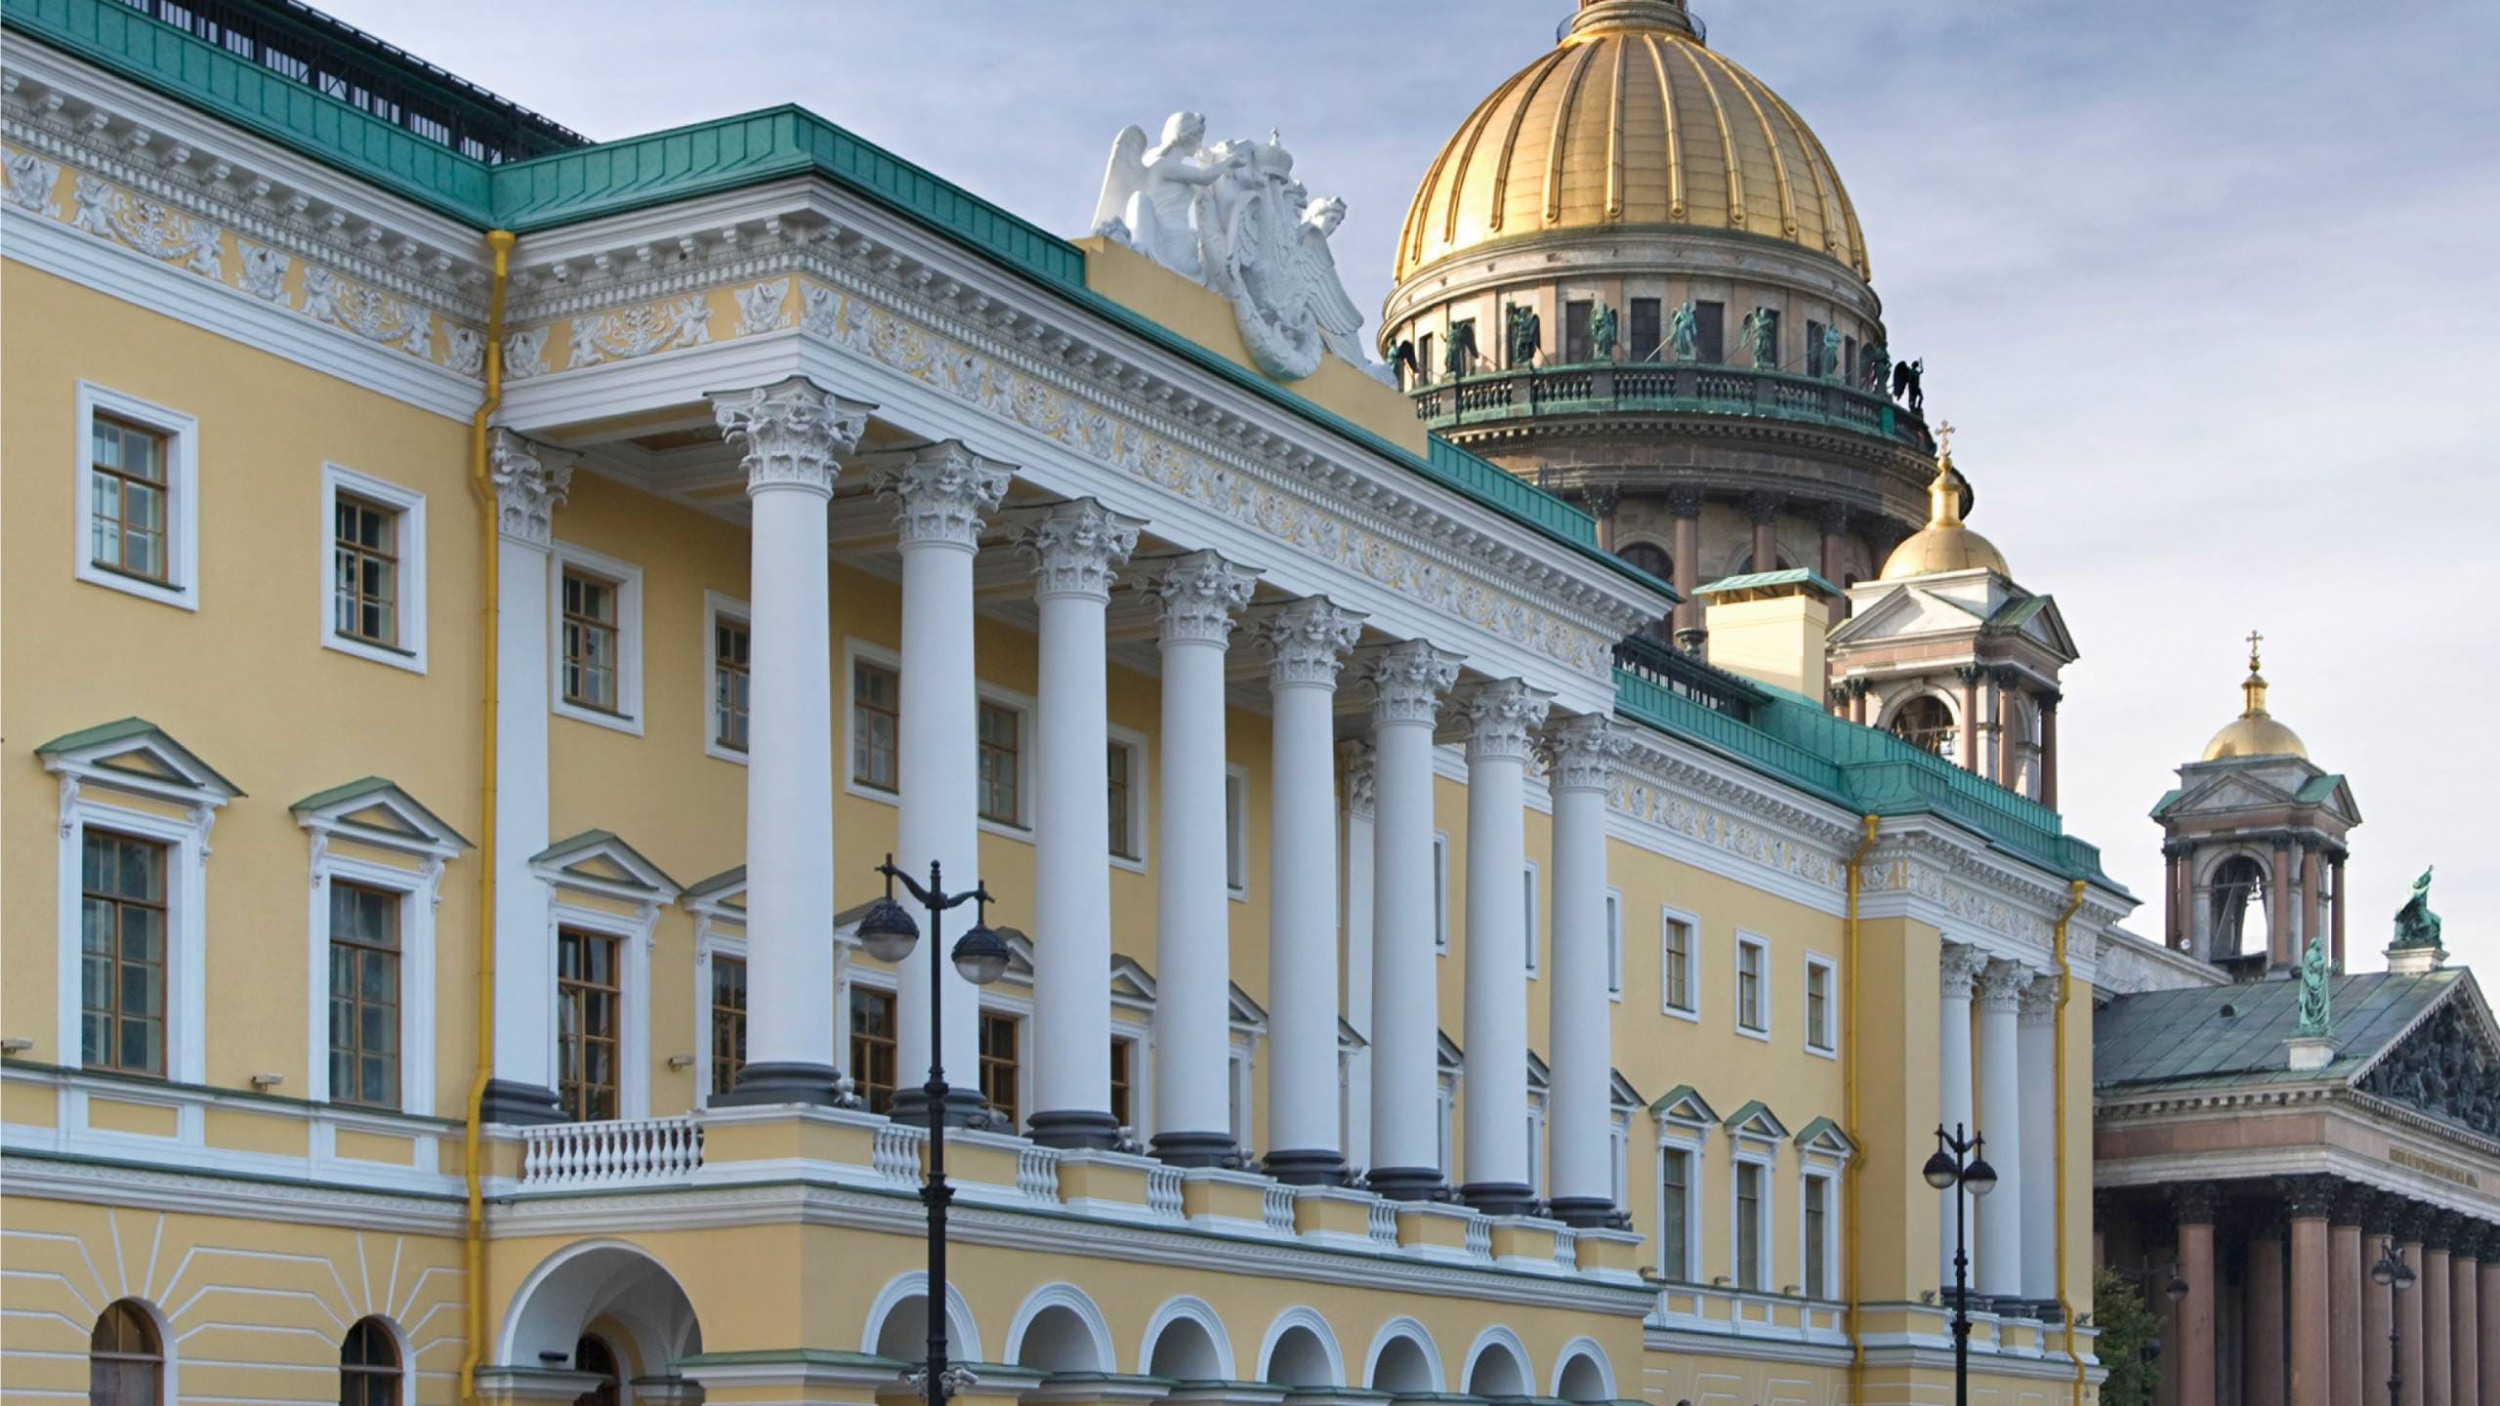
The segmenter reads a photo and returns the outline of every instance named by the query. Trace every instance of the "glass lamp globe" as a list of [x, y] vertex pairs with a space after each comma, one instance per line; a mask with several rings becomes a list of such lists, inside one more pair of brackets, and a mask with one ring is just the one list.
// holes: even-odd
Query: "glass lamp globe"
[[856, 930], [861, 944], [871, 957], [889, 964], [898, 963], [909, 955], [919, 938], [919, 930], [911, 915], [891, 897], [877, 899], [862, 917]]
[[999, 935], [984, 924], [977, 924], [960, 938], [952, 951], [952, 961], [959, 973], [975, 986], [988, 986], [1003, 977], [1011, 958], [1011, 950]]

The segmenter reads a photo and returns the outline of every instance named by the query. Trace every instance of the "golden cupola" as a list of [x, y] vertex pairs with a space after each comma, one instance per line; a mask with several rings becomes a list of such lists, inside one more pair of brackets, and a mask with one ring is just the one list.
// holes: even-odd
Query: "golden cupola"
[[1407, 215], [1394, 269], [1399, 280], [1455, 254], [1510, 239], [1554, 231], [1681, 226], [1767, 237], [1828, 256], [1866, 279], [1869, 269], [1857, 217], [1824, 146], [1792, 108], [1751, 74], [1710, 49], [1683, 0], [1583, 0], [1557, 47], [1506, 81], [1474, 109], [1433, 163]]
[[1928, 525], [1900, 542], [1885, 562], [1878, 579], [1889, 581], [1983, 568], [2010, 579], [2011, 571], [2002, 553], [1982, 535], [1969, 528], [1964, 521], [1972, 495], [1968, 481], [1953, 465], [1949, 446], [1938, 461], [1938, 471], [1929, 489], [1931, 507]]
[[2293, 730], [2271, 716], [2266, 707], [2267, 682], [2260, 671], [2259, 634], [2251, 633], [2248, 677], [2243, 681], [2244, 705], [2243, 713], [2215, 734], [2204, 750], [2202, 760], [2209, 762], [2237, 758], [2277, 756], [2309, 757], [2303, 742]]

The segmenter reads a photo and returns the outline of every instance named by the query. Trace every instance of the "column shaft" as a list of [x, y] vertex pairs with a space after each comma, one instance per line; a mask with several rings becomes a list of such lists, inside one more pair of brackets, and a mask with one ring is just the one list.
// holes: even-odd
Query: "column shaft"
[[2165, 849], [2164, 889], [2165, 933], [2166, 944], [2175, 950], [2182, 947], [2182, 923], [2185, 915], [2180, 893], [2179, 874], [2185, 858], [2175, 851]]
[[2450, 1297], [2452, 1288], [2450, 1257], [2446, 1244], [2425, 1243], [2415, 1295], [2420, 1299], [2423, 1331], [2423, 1368], [2419, 1398], [2424, 1406], [2454, 1406], [2454, 1351]]
[[1525, 905], [1524, 772], [1530, 738], [1543, 722], [1552, 697], [1515, 679], [1477, 686], [1461, 705], [1469, 727], [1464, 1024], [1464, 1196], [1468, 1204], [1492, 1214], [1524, 1214], [1537, 1197], [1528, 1175]]
[[[1966, 1135], [1976, 1120], [1972, 1050], [1972, 997], [1975, 980], [1986, 964], [1986, 956], [1974, 947], [1945, 942], [1940, 960], [1940, 996], [1938, 1038], [1940, 1121], [1947, 1131], [1960, 1130]], [[1956, 1278], [1954, 1229], [1957, 1213], [1953, 1198], [1960, 1197], [1960, 1220], [1967, 1233], [1973, 1229], [1973, 1198], [1954, 1189], [1942, 1192], [1939, 1253], [1940, 1285], [1949, 1297]]]
[[[2217, 1390], [2216, 1322], [2220, 1284], [2215, 1274], [2214, 1229], [2211, 1220], [2191, 1221], [2183, 1218], [2190, 1213], [2183, 1209], [2178, 1231], [2178, 1260], [2181, 1277], [2189, 1287], [2186, 1297], [2179, 1302], [2176, 1336], [2179, 1366], [2179, 1406], [2215, 1406]], [[2208, 1198], [2201, 1211], [2210, 1218], [2212, 1206]]]
[[2483, 1406], [2479, 1306], [2479, 1267], [2477, 1261], [2461, 1251], [2452, 1251], [2450, 1300], [2452, 1356], [2451, 1393], [2455, 1406]]
[[1274, 814], [1271, 836], [1269, 982], [1272, 1055], [1266, 1164], [1271, 1175], [1295, 1183], [1339, 1183], [1344, 1177], [1338, 1041], [1340, 1003], [1334, 696], [1343, 653], [1359, 635], [1361, 617], [1318, 597], [1280, 607], [1259, 622], [1256, 639], [1269, 655], [1273, 709], [1271, 770]]
[[2357, 1403], [2362, 1399], [2364, 1358], [2360, 1293], [2366, 1279], [2358, 1203], [2339, 1202], [2329, 1235], [2328, 1323], [2330, 1328], [2329, 1361], [2330, 1400], [2336, 1403]]
[[2331, 859], [2331, 960], [2333, 970], [2339, 973], [2345, 971], [2346, 910], [2344, 888], [2344, 855], [2338, 854]]
[[2296, 1201], [2292, 1204], [2290, 1275], [2290, 1386], [2288, 1399], [2292, 1406], [2330, 1406], [2329, 1231], [2325, 1205]]
[[2487, 1229], [2483, 1243], [2484, 1258], [2478, 1262], [2477, 1310], [2478, 1336], [2477, 1358], [2479, 1399], [2483, 1406], [2500, 1406], [2500, 1237], [2500, 1232]]
[[1019, 545], [1035, 562], [1039, 624], [1035, 822], [1034, 924], [1045, 940], [1034, 944], [1035, 1111], [1028, 1120], [1035, 1140], [1049, 1146], [1107, 1148], [1117, 1144], [1119, 1129], [1110, 1105], [1110, 925], [1106, 612], [1114, 568], [1133, 551], [1138, 525], [1087, 499], [1058, 505], [1023, 534]]
[[1702, 497], [1696, 489], [1670, 490], [1669, 502], [1672, 515], [1673, 575], [1672, 585], [1680, 601], [1672, 613], [1677, 630], [1702, 627], [1702, 608], [1694, 593], [1700, 583], [1699, 563], [1700, 547], [1698, 518]]
[[2058, 699], [2054, 693], [2042, 698], [2040, 705], [2041, 749], [2040, 779], [2036, 799], [2053, 811], [2058, 808], [2058, 756], [2057, 733]]
[[1415, 640], [1389, 648], [1370, 661], [1365, 675], [1375, 694], [1373, 711], [1376, 757], [1373, 888], [1373, 1007], [1371, 1027], [1371, 1188], [1396, 1199], [1423, 1199], [1445, 1184], [1438, 1160], [1437, 1021], [1433, 872], [1433, 731], [1442, 695], [1456, 679], [1457, 658]]
[[1346, 1054], [1344, 1129], [1344, 1153], [1351, 1168], [1366, 1168], [1371, 1164], [1372, 1106], [1371, 1038], [1374, 1013], [1374, 867], [1377, 859], [1375, 750], [1368, 740], [1350, 739], [1339, 744], [1344, 801], [1342, 852], [1344, 873], [1342, 910], [1345, 933], [1341, 962], [1344, 980], [1344, 1018], [1359, 1043]]
[[2426, 1323], [2423, 1291], [2420, 1284], [2425, 1258], [2418, 1230], [2413, 1230], [2410, 1238], [2400, 1240], [2405, 1262], [2416, 1270], [2418, 1280], [2413, 1288], [2394, 1295], [2394, 1309], [2398, 1324], [2398, 1355], [2404, 1400], [2419, 1403], [2425, 1400], [2426, 1362]]
[[2362, 1274], [2359, 1290], [2361, 1329], [2361, 1401], [2364, 1406], [2389, 1406], [2388, 1380], [2394, 1365], [2390, 1336], [2394, 1323], [2391, 1287], [2378, 1285], [2370, 1276], [2370, 1268], [2387, 1249], [2386, 1224], [2375, 1214], [2365, 1228], [2361, 1248]]
[[2279, 844], [2273, 849], [2268, 907], [2269, 929], [2269, 966], [2280, 967], [2297, 961], [2293, 925], [2295, 920], [2296, 902], [2292, 892], [2290, 851], [2287, 844]]
[[2282, 1402], [2285, 1398], [2287, 1362], [2284, 1245], [2281, 1228], [2278, 1224], [2250, 1237], [2245, 1288], [2246, 1325], [2243, 1398], [2249, 1404]]
[[2024, 1159], [2022, 1150], [2023, 1092], [2020, 1077], [2018, 1006], [2030, 973], [2018, 964], [1993, 960], [1980, 978], [1977, 995], [1976, 1069], [1979, 1081], [1979, 1129], [1988, 1136], [1988, 1154], [2000, 1178], [1992, 1194], [1978, 1202], [1978, 1293], [1989, 1298], [2020, 1299], [2023, 1295], [2023, 1259]]
[[2300, 915], [2299, 944], [2295, 957], [2305, 954], [2307, 944], [2324, 933], [2324, 907], [2322, 901], [2322, 856], [2315, 844], [2302, 846], [2300, 858], [2298, 911]]
[[2056, 1276], [2055, 1089], [2056, 1011], [2059, 978], [2054, 972], [2037, 975], [2021, 995], [2018, 1017], [2020, 1135], [2021, 1297], [2035, 1304], [2055, 1305], [2059, 1291]]
[[1983, 727], [1979, 686], [1983, 671], [1975, 667], [1964, 667], [1956, 671], [1962, 686], [1961, 711], [1960, 764], [1965, 770], [1977, 773], [1981, 771], [1981, 747]]
[[1603, 715], [1586, 715], [1565, 720], [1548, 735], [1552, 798], [1550, 1018], [1549, 1196], [1555, 1216], [1576, 1225], [1600, 1225], [1615, 1212], [1611, 1115], [1611, 1050], [1606, 939], [1607, 797], [1613, 763], [1626, 746]]

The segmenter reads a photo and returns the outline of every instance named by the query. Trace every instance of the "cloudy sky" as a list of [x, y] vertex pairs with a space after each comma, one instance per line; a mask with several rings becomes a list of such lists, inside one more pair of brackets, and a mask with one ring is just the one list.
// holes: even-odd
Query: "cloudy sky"
[[[2082, 648], [2061, 720], [2067, 821], [2147, 903], [2132, 926], [2160, 934], [2158, 833], [2145, 812], [2237, 705], [2246, 633], [2262, 627], [2276, 713], [2351, 782], [2364, 816], [2349, 873], [2356, 966], [2371, 966], [2411, 878], [2434, 862], [2450, 949], [2500, 979], [2500, 766], [2493, 761], [2500, 683], [2492, 621], [2500, 507], [2500, 85], [2490, 81], [2500, 8], [2486, 0], [2103, 0], [1695, 0], [1717, 49], [1759, 74], [1811, 121], [1851, 186], [1898, 353], [1927, 360], [1932, 407], [1958, 424], [1958, 458], [1981, 492], [1976, 518], [2031, 588], [2055, 593]], [[1215, 136], [1283, 133], [1310, 185], [1352, 206], [1336, 247], [1359, 305], [1381, 305], [1398, 222], [1427, 163], [1474, 102], [1549, 45], [1567, 0], [1280, 0], [1109, 5], [1023, 0], [763, 0], [695, 8], [646, 0], [321, 0], [331, 12], [600, 140], [793, 100], [1053, 230], [1083, 234], [1112, 135], [1183, 106], [1208, 113]]]

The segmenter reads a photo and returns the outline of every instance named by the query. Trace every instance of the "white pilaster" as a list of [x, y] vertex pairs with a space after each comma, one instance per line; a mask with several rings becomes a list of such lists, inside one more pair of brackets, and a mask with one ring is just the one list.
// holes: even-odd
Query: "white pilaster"
[[1373, 1007], [1370, 1031], [1372, 1128], [1370, 1185], [1376, 1192], [1402, 1200], [1425, 1199], [1445, 1185], [1439, 1162], [1433, 859], [1433, 733], [1442, 698], [1456, 679], [1460, 657], [1417, 640], [1390, 646], [1369, 660], [1363, 676], [1374, 694], [1375, 798], [1373, 888]]
[[[1976, 1120], [1972, 1055], [1972, 996], [1975, 982], [1988, 960], [1978, 948], [1946, 941], [1940, 954], [1940, 999], [1938, 1037], [1940, 1121], [1945, 1130], [1967, 1136]], [[1956, 1198], [1966, 1237], [1975, 1233], [1972, 1198], [1966, 1193], [1949, 1190], [1943, 1193], [1940, 1227], [1940, 1286], [1949, 1293], [1954, 1280]]]
[[528, 861], [549, 845], [549, 690], [552, 667], [548, 594], [553, 512], [567, 497], [574, 456], [499, 429], [492, 442], [490, 472], [498, 503], [494, 846], [496, 963], [493, 1071], [482, 1109], [487, 1122], [530, 1123], [557, 1120], [554, 1069], [554, 965], [549, 928], [551, 895]]
[[1314, 596], [1269, 611], [1256, 624], [1255, 638], [1271, 659], [1273, 816], [1270, 846], [1270, 1026], [1274, 1052], [1270, 1080], [1267, 1170], [1283, 1181], [1335, 1184], [1343, 1179], [1338, 1043], [1339, 1003], [1334, 697], [1344, 654], [1359, 638], [1362, 616]]
[[871, 407], [835, 396], [800, 376], [775, 385], [713, 397], [716, 419], [727, 440], [744, 445], [751, 509], [750, 670], [746, 920], [748, 983], [747, 1063], [724, 1103], [830, 1102], [840, 1093], [830, 1010], [834, 995], [833, 702], [830, 657], [829, 501], [841, 457], [856, 445]]
[[1370, 1166], [1371, 1108], [1371, 1057], [1369, 1039], [1373, 1008], [1372, 940], [1376, 786], [1374, 748], [1366, 741], [1350, 738], [1338, 745], [1344, 803], [1342, 919], [1345, 933], [1342, 966], [1344, 981], [1344, 1021], [1363, 1043], [1351, 1052], [1345, 1077], [1345, 1155], [1350, 1168]]
[[2054, 1302], [2058, 1296], [2055, 1261], [2056, 1231], [2055, 1182], [2055, 1008], [2061, 979], [2053, 972], [2037, 973], [2022, 995], [2018, 1014], [2019, 1080], [2021, 1107], [2021, 1153], [2022, 1297], [2037, 1303]]
[[1549, 730], [1546, 739], [1552, 800], [1550, 1021], [1549, 1195], [1554, 1216], [1580, 1226], [1604, 1225], [1614, 1213], [1610, 1017], [1606, 936], [1607, 800], [1614, 766], [1628, 744], [1603, 714], [1570, 717]]
[[1996, 1190], [1978, 1202], [1978, 1269], [1976, 1293], [1991, 1298], [2019, 1298], [2022, 1294], [2023, 1260], [2023, 1118], [2017, 1012], [2031, 973], [2018, 963], [1991, 960], [1977, 980], [1976, 1068], [1979, 1074], [1979, 1128], [1990, 1138], [1985, 1153], [1998, 1174]]
[[[956, 440], [919, 450], [880, 480], [879, 494], [895, 506], [903, 580], [897, 771], [899, 809], [896, 865], [924, 883], [934, 861], [949, 892], [970, 888], [978, 881], [978, 704], [974, 655], [974, 561], [985, 514], [998, 505], [1010, 477], [1006, 467], [972, 453]], [[949, 1116], [970, 1119], [983, 1110], [978, 1084], [978, 1010], [976, 989], [956, 972], [948, 956], [952, 938], [971, 922], [967, 910], [947, 935], [925, 936], [898, 972], [897, 1092], [893, 1111], [900, 1118], [925, 1117], [926, 1100], [920, 1089], [934, 1050], [940, 1053], [949, 1086]], [[929, 1029], [929, 982], [944, 982], [945, 1031]]]
[[1458, 706], [1468, 730], [1468, 820], [1464, 1010], [1464, 1200], [1490, 1214], [1517, 1215], [1531, 1211], [1537, 1196], [1529, 1178], [1526, 1077], [1527, 1043], [1524, 774], [1531, 742], [1545, 720], [1553, 696], [1516, 678], [1473, 687]]
[[1034, 948], [1035, 1111], [1027, 1121], [1035, 1140], [1055, 1147], [1111, 1148], [1120, 1131], [1110, 1105], [1108, 975], [1111, 959], [1107, 789], [1107, 672], [1105, 619], [1114, 569], [1133, 552], [1140, 524], [1087, 499], [1057, 505], [1020, 534], [1019, 548], [1034, 561], [1039, 621], [1039, 668], [1036, 761], [1034, 914], [1042, 940]]
[[1183, 1166], [1220, 1166], [1239, 1156], [1230, 1128], [1228, 883], [1226, 819], [1225, 666], [1235, 614], [1250, 598], [1257, 574], [1204, 551], [1186, 554], [1160, 569], [1148, 585], [1161, 607], [1161, 777], [1157, 871], [1155, 1150], [1164, 1160]]

